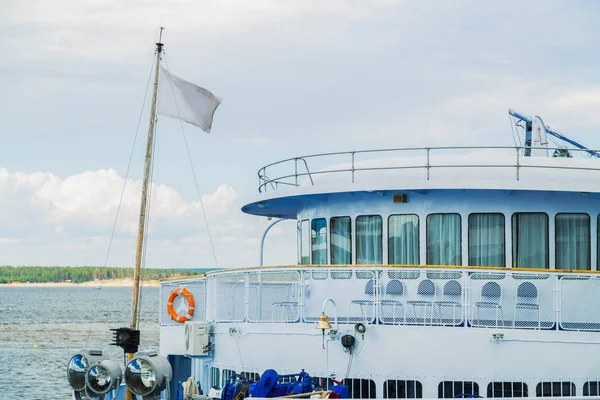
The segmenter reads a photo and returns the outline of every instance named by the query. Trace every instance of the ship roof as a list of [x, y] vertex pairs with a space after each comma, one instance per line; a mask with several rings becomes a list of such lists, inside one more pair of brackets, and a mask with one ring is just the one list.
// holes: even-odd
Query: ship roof
[[[412, 190], [457, 190], [549, 191], [566, 192], [600, 193], [600, 159], [580, 157], [574, 158], [545, 156], [525, 157], [518, 147], [487, 147], [483, 148], [459, 147], [439, 147], [433, 148], [375, 150], [320, 154], [283, 160], [265, 166], [259, 171], [260, 183], [258, 195], [250, 198], [241, 210], [245, 213], [262, 216], [296, 219], [298, 211], [306, 207], [309, 202], [331, 197], [337, 194], [368, 193], [384, 194]], [[547, 153], [552, 154], [552, 148]]]

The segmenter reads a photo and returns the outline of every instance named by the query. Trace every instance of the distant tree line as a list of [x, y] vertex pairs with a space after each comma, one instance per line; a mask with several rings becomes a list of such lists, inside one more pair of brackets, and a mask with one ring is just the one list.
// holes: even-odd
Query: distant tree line
[[[98, 267], [93, 266], [75, 267], [48, 267], [30, 266], [24, 267], [0, 266], [0, 284], [15, 282], [25, 283], [26, 282], [36, 283], [51, 282], [69, 282], [78, 283], [99, 280], [116, 279], [133, 278], [134, 274], [134, 268]], [[188, 276], [202, 274], [212, 269], [150, 269], [146, 268], [142, 270], [142, 279], [161, 279], [182, 276]]]

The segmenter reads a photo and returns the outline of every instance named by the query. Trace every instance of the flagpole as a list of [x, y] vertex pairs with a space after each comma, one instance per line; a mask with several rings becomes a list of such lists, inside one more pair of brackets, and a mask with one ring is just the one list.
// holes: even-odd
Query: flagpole
[[[159, 39], [156, 45], [156, 54], [154, 83], [150, 118], [148, 131], [143, 180], [137, 241], [135, 264], [132, 295], [131, 323], [130, 328], [134, 330], [138, 330], [138, 312], [139, 290], [141, 275], [141, 266], [143, 251], [144, 237], [148, 199], [148, 194], [149, 178], [152, 160], [156, 115], [158, 87], [160, 66], [162, 58], [162, 51], [163, 47], [162, 38], [163, 27], [160, 27]], [[128, 389], [126, 392], [126, 399], [131, 400], [131, 393]], [[130, 361], [134, 355], [133, 353], [128, 353], [128, 360]]]

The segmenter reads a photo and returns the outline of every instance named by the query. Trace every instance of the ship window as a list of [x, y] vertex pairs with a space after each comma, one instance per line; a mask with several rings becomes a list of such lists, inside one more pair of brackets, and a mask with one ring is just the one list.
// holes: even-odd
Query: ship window
[[500, 213], [475, 213], [468, 216], [468, 243], [469, 261], [468, 265], [473, 266], [486, 266], [505, 267], [505, 222], [504, 215]]
[[516, 213], [512, 215], [512, 257], [513, 267], [524, 268], [534, 268], [549, 269], [548, 237], [548, 215], [544, 213]]
[[348, 386], [349, 390], [350, 398], [357, 399], [369, 399], [376, 398], [376, 386], [374, 380], [362, 379], [351, 379], [347, 378], [342, 380], [342, 384]]
[[221, 387], [225, 387], [229, 380], [232, 376], [236, 375], [236, 372], [233, 370], [226, 369], [222, 370], [222, 382]]
[[388, 264], [419, 264], [419, 219], [417, 215], [390, 215], [388, 222]]
[[210, 383], [211, 387], [219, 387], [221, 382], [220, 379], [220, 373], [219, 369], [215, 367], [211, 367], [210, 370]]
[[591, 270], [590, 257], [590, 218], [588, 214], [564, 213], [558, 213], [555, 218], [555, 243], [556, 269], [564, 269], [573, 270], [577, 269], [586, 270]]
[[368, 216], [358, 216], [356, 219], [356, 250], [357, 264], [382, 264], [382, 218], [378, 215], [370, 215]]
[[310, 238], [309, 221], [304, 219], [301, 223], [300, 236], [301, 234], [300, 253], [300, 264], [306, 265], [310, 263]]
[[453, 213], [451, 214], [431, 214], [427, 216], [427, 255], [426, 253], [427, 264], [434, 265], [462, 265], [461, 240], [461, 215]]
[[287, 376], [279, 376], [277, 380], [278, 383], [295, 383], [297, 380], [295, 376], [289, 375]]
[[526, 383], [520, 382], [490, 382], [487, 387], [487, 397], [490, 398], [497, 397], [501, 398], [524, 397], [528, 397], [528, 388]]
[[406, 380], [388, 380], [384, 382], [383, 398], [389, 398], [393, 399], [402, 398], [422, 398], [422, 386], [421, 382], [412, 380], [404, 381]]
[[312, 264], [327, 264], [327, 236], [326, 219], [313, 219], [311, 222], [311, 238], [312, 260]]
[[257, 382], [260, 378], [260, 374], [255, 372], [242, 372], [241, 375], [243, 376], [251, 383]]
[[576, 395], [575, 385], [570, 382], [542, 382], [537, 384], [536, 389], [536, 397], [553, 397], [572, 396]]
[[350, 217], [333, 217], [330, 220], [331, 248], [330, 247], [331, 260], [331, 264], [351, 264], [352, 254], [351, 229], [351, 221]]
[[479, 387], [476, 382], [450, 381], [442, 381], [438, 386], [438, 398], [470, 397], [468, 396], [461, 396], [464, 395], [479, 396]]
[[588, 382], [584, 383], [583, 388], [583, 396], [599, 396], [600, 394], [599, 388], [600, 386], [600, 382], [596, 381], [591, 381], [593, 382]]

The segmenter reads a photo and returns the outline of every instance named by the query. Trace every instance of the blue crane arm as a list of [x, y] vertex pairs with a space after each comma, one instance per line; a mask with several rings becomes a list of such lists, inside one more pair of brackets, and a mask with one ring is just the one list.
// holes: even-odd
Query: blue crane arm
[[[570, 139], [559, 133], [551, 130], [547, 126], [543, 125], [547, 133], [572, 145], [580, 149], [584, 150], [591, 155], [595, 157], [600, 158], [600, 153], [591, 150], [575, 141]], [[518, 113], [511, 109], [509, 109], [509, 114], [531, 125], [532, 121], [530, 118]]]

